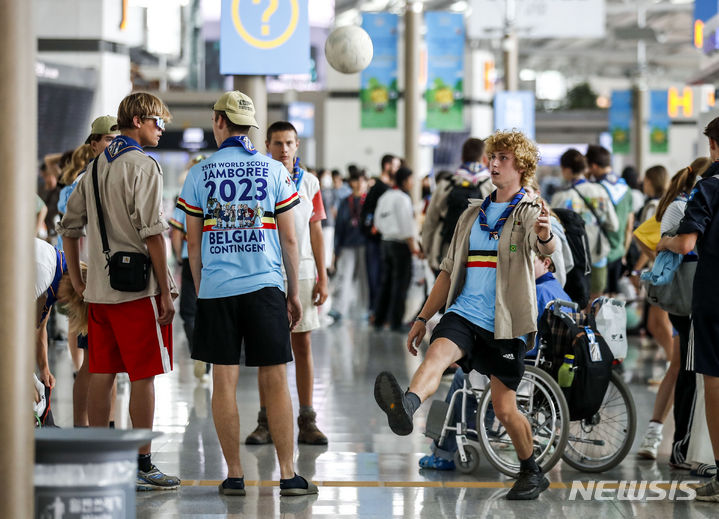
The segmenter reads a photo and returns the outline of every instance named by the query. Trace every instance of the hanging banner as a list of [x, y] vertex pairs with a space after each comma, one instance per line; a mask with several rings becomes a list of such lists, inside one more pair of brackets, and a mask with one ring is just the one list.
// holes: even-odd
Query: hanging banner
[[397, 75], [398, 15], [386, 13], [363, 13], [362, 27], [369, 35], [372, 40], [373, 48], [373, 57], [368, 67], [363, 70], [360, 77], [361, 123], [361, 128], [397, 128], [397, 106], [398, 92]]
[[465, 37], [464, 26], [464, 15], [460, 13], [434, 12], [427, 12], [425, 16], [427, 53], [427, 88], [425, 94], [427, 109], [426, 128], [431, 129], [458, 131], [464, 130], [463, 106], [464, 46]]
[[650, 140], [650, 153], [668, 153], [669, 141], [669, 132], [670, 120], [668, 112], [668, 94], [667, 90], [651, 90], [650, 95], [649, 130]]
[[494, 114], [495, 130], [510, 131], [515, 129], [520, 131], [533, 140], [535, 140], [535, 96], [533, 91], [500, 91], [495, 94], [494, 105]]
[[628, 90], [622, 91], [613, 91], [611, 95], [611, 105], [609, 109], [609, 128], [612, 138], [612, 153], [626, 154], [630, 153], [632, 110], [632, 92]]
[[260, 2], [253, 0], [222, 0], [220, 27], [220, 73], [226, 75], [256, 75], [307, 74], [311, 71], [310, 52], [310, 37], [307, 0], [288, 0], [265, 2]]

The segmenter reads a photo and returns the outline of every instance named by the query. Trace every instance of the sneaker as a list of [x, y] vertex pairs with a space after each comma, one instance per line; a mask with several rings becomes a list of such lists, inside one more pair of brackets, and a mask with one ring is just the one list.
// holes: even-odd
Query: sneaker
[[301, 476], [295, 474], [294, 478], [285, 480], [286, 479], [280, 479], [280, 496], [300, 496], [314, 494], [318, 494], [318, 487], [314, 484]]
[[256, 429], [246, 437], [245, 443], [249, 445], [261, 445], [273, 443], [273, 441], [268, 426], [266, 411], [261, 410], [258, 414], [258, 421]]
[[719, 481], [715, 475], [708, 483], [700, 487], [696, 488], [696, 500], [698, 501], [719, 502]]
[[717, 466], [715, 465], [699, 463], [692, 467], [690, 474], [691, 476], [702, 477], [713, 477], [717, 476]]
[[401, 436], [409, 435], [413, 430], [412, 416], [407, 410], [405, 403], [405, 396], [395, 377], [390, 373], [385, 371], [380, 373], [377, 377], [375, 382], [374, 391], [375, 400], [382, 410], [387, 414], [389, 426], [394, 433]]
[[434, 454], [430, 454], [420, 458], [419, 463], [420, 468], [424, 469], [428, 469], [444, 471], [449, 471], [457, 469], [453, 460], [447, 460], [438, 456]]
[[229, 479], [225, 479], [218, 487], [219, 493], [223, 495], [242, 496], [246, 496], [246, 491], [244, 487], [244, 480], [242, 486], [243, 487], [232, 487], [229, 483]]
[[657, 457], [658, 448], [662, 441], [662, 433], [650, 427], [645, 434], [638, 451], [637, 454], [640, 458], [655, 460]]
[[316, 414], [313, 410], [300, 413], [297, 420], [299, 432], [298, 435], [298, 443], [313, 445], [328, 445], [328, 438], [319, 430], [316, 424]]
[[138, 469], [136, 480], [136, 490], [141, 491], [168, 490], [175, 489], [180, 486], [181, 480], [175, 476], [169, 476], [163, 473], [154, 465], [152, 465], [151, 469], [146, 472]]
[[507, 500], [533, 500], [537, 498], [539, 494], [549, 487], [549, 481], [541, 471], [536, 472], [524, 470], [520, 472], [517, 480], [506, 496]]

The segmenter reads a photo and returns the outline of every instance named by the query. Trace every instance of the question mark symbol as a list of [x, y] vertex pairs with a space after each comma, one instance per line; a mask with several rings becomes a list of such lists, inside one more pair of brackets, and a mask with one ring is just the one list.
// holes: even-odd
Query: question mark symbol
[[[261, 28], [261, 32], [263, 36], [269, 35], [270, 28], [269, 27], [269, 20], [272, 15], [277, 11], [279, 0], [270, 0], [268, 7], [264, 10], [261, 19], [263, 24]], [[253, 0], [254, 5], [260, 4], [260, 0]]]

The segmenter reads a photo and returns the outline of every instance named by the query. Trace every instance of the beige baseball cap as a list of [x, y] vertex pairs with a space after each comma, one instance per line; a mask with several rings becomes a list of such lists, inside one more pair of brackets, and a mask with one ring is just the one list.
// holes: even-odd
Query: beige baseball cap
[[255, 110], [251, 98], [239, 91], [231, 91], [223, 94], [214, 105], [213, 109], [216, 111], [221, 111], [225, 112], [230, 121], [241, 126], [251, 126], [259, 129], [259, 127], [255, 119]]
[[91, 134], [100, 134], [98, 135], [112, 134], [119, 135], [118, 122], [116, 117], [108, 115], [96, 118], [92, 123], [91, 128]]

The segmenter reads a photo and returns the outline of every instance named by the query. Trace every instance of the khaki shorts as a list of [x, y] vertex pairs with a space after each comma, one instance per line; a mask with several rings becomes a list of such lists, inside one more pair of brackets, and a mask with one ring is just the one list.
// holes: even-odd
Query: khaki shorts
[[315, 279], [299, 279], [299, 295], [303, 313], [302, 318], [292, 332], [294, 333], [311, 331], [320, 327], [318, 307], [313, 304], [312, 297], [312, 293], [315, 283]]

